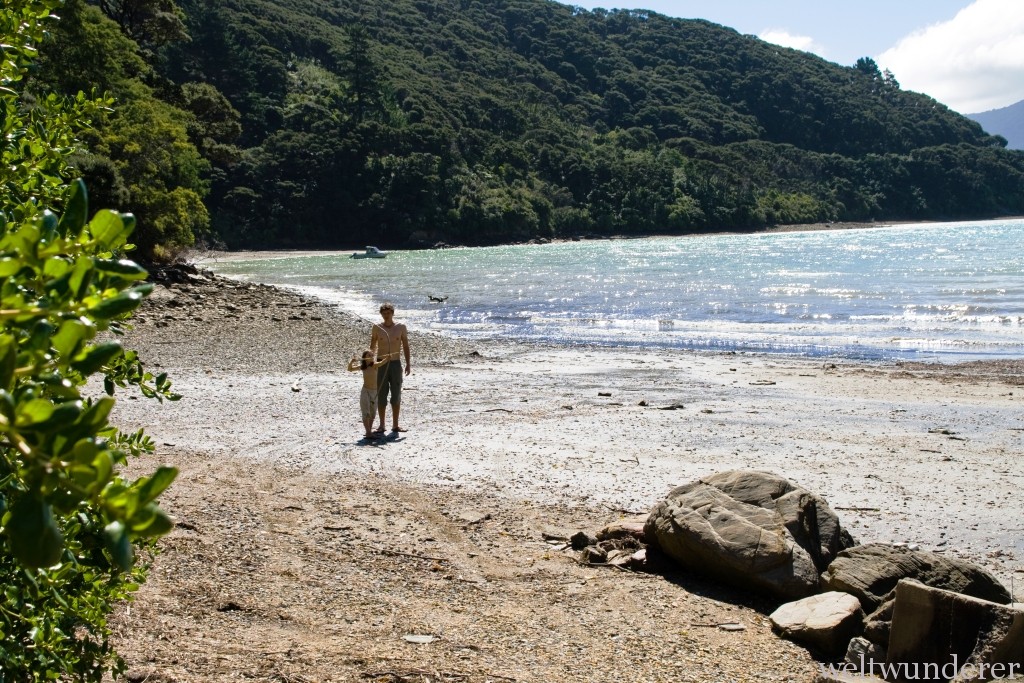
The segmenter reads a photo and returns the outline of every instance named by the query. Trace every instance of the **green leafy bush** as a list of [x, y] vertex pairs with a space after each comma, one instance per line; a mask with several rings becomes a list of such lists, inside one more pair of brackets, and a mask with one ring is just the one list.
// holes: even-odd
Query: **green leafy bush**
[[[167, 466], [135, 481], [124, 480], [116, 470], [129, 456], [152, 450], [152, 443], [143, 433], [124, 435], [108, 424], [116, 387], [136, 385], [148, 396], [175, 399], [165, 376], [154, 378], [111, 336], [149, 291], [144, 268], [123, 257], [135, 221], [131, 215], [99, 210], [90, 221], [84, 183], [67, 183], [67, 158], [77, 150], [76, 136], [106, 101], [84, 97], [34, 99], [30, 107], [17, 89], [35, 54], [58, 0], [8, 0], [0, 17], [0, 158], [0, 462], [0, 681], [74, 680], [97, 681], [123, 667], [110, 645], [107, 618], [115, 603], [129, 595], [146, 573], [135, 561], [136, 550], [152, 547], [150, 540], [172, 529], [172, 521], [154, 502], [178, 473]], [[103, 376], [106, 395], [90, 396], [83, 390], [91, 376]], [[60, 216], [51, 209], [64, 205]]]

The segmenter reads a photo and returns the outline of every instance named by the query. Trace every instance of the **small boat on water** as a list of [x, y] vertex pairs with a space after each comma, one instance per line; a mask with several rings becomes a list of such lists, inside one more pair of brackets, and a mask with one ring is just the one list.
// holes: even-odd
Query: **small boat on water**
[[370, 258], [385, 258], [388, 253], [379, 249], [374, 246], [366, 246], [364, 252], [356, 252], [352, 253], [351, 258], [359, 259]]

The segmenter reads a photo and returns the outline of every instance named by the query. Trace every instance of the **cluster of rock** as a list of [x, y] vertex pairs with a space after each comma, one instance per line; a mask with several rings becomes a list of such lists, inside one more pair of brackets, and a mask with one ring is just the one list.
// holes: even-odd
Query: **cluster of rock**
[[215, 277], [212, 272], [207, 269], [202, 269], [195, 265], [190, 263], [177, 261], [169, 264], [150, 265], [149, 270], [150, 281], [166, 285], [173, 284], [205, 284]]
[[677, 488], [653, 508], [642, 529], [635, 522], [610, 527], [593, 538], [573, 537], [587, 562], [606, 561], [629, 567], [647, 566], [642, 545], [667, 557], [681, 568], [787, 602], [770, 614], [777, 633], [805, 645], [827, 660], [845, 659], [832, 667], [837, 677], [823, 674], [820, 680], [870, 680], [875, 673], [883, 680], [1000, 680], [1014, 673], [1024, 678], [1024, 610], [1011, 605], [1012, 596], [989, 571], [974, 564], [923, 551], [882, 544], [858, 545], [823, 498], [771, 473], [730, 470]]
[[601, 564], [637, 570], [642, 570], [648, 567], [647, 552], [644, 541], [644, 521], [623, 521], [606, 527], [593, 536], [584, 532], [575, 533], [569, 540], [573, 549], [580, 551], [580, 561], [589, 564]]
[[303, 322], [323, 320], [322, 307], [312, 300], [283, 291], [271, 285], [229, 280], [192, 264], [177, 263], [150, 267], [150, 281], [159, 285], [147, 299], [142, 309], [135, 317], [135, 321], [143, 323], [152, 322], [158, 327], [165, 327], [176, 319], [201, 322], [222, 319], [238, 319], [243, 315], [264, 317], [273, 322], [280, 322], [285, 319]]

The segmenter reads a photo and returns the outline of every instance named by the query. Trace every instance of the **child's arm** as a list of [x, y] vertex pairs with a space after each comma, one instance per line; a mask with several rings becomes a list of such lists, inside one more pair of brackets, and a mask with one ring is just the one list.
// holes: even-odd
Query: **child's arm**
[[362, 369], [360, 359], [354, 356], [351, 359], [347, 367], [347, 371], [357, 371]]

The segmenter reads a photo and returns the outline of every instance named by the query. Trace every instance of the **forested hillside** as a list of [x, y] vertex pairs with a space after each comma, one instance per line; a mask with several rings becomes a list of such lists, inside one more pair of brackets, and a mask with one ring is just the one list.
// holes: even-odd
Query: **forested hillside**
[[175, 229], [211, 236], [233, 247], [480, 244], [554, 237], [759, 228], [767, 225], [832, 220], [950, 219], [1024, 213], [1024, 153], [1005, 150], [1005, 141], [926, 96], [901, 90], [896, 78], [865, 59], [844, 67], [703, 21], [674, 19], [644, 11], [584, 11], [546, 0], [177, 0], [101, 0], [89, 8], [72, 1], [80, 28], [68, 21], [61, 52], [82, 53], [51, 59], [49, 79], [71, 91], [94, 84], [110, 89], [131, 110], [98, 136], [86, 169], [114, 189], [148, 180], [155, 188], [126, 193], [148, 211], [191, 219], [163, 223], [153, 241], [187, 242]]

